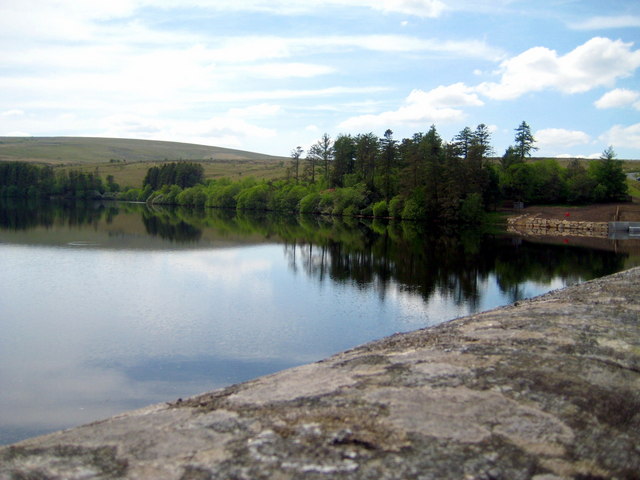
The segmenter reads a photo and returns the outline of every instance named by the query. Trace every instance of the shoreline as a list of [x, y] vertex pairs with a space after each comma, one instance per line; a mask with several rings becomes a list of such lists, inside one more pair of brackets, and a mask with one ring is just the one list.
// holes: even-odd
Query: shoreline
[[159, 404], [80, 427], [0, 447], [0, 478], [148, 478], [171, 479], [204, 478], [327, 478], [331, 476], [348, 479], [461, 478], [501, 478], [547, 480], [578, 478], [632, 478], [640, 469], [640, 414], [640, 268], [635, 268], [503, 307], [408, 333], [398, 334], [342, 352], [327, 359], [168, 404]]

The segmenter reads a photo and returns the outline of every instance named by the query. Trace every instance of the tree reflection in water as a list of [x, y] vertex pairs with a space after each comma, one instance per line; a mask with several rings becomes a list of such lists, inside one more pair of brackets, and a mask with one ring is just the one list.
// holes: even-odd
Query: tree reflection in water
[[473, 308], [480, 304], [484, 283], [494, 275], [500, 288], [513, 302], [523, 298], [522, 284], [528, 280], [549, 285], [555, 278], [570, 283], [600, 277], [623, 269], [626, 255], [611, 250], [536, 243], [503, 234], [490, 234], [477, 230], [436, 229], [423, 224], [408, 222], [393, 222], [345, 217], [287, 216], [261, 212], [246, 212], [158, 207], [153, 208], [138, 204], [112, 203], [67, 203], [4, 201], [0, 206], [0, 227], [9, 230], [20, 230], [57, 224], [98, 226], [101, 221], [110, 225], [119, 214], [139, 215], [148, 235], [174, 243], [197, 245], [206, 238], [247, 238], [254, 243], [282, 243], [290, 267], [322, 282], [329, 278], [332, 282], [349, 283], [364, 289], [374, 288], [383, 299], [392, 285], [401, 290], [420, 294], [426, 301], [436, 292], [449, 296], [458, 305], [467, 304]]

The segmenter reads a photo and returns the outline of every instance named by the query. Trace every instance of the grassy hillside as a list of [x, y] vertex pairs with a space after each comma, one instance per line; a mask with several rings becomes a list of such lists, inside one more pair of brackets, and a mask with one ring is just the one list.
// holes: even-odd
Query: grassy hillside
[[0, 161], [25, 161], [51, 165], [58, 168], [71, 168], [94, 171], [97, 169], [102, 176], [113, 175], [116, 182], [123, 186], [140, 186], [149, 167], [160, 162], [181, 160], [196, 161], [203, 164], [206, 178], [223, 177], [240, 178], [244, 176], [253, 176], [259, 178], [276, 178], [284, 176], [288, 158], [271, 156], [257, 153], [218, 147], [172, 142], [128, 139], [76, 137], [0, 137]]
[[256, 153], [217, 147], [173, 142], [129, 139], [76, 137], [0, 137], [0, 160], [10, 160], [33, 161], [52, 164], [107, 163], [111, 161], [134, 162], [189, 160], [247, 160], [271, 162], [282, 158]]

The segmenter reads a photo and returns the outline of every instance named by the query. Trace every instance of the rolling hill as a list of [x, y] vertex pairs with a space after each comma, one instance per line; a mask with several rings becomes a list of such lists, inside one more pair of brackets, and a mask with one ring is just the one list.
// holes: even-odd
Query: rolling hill
[[206, 178], [224, 177], [237, 178], [244, 176], [253, 176], [257, 178], [278, 178], [284, 176], [288, 158], [218, 147], [175, 142], [111, 138], [73, 137], [0, 137], [0, 161], [24, 161], [50, 165], [59, 168], [70, 168], [93, 171], [98, 170], [102, 176], [113, 175], [116, 182], [123, 186], [140, 186], [149, 166], [166, 161], [195, 161], [203, 164]]
[[184, 160], [215, 161], [245, 160], [271, 162], [284, 160], [283, 158], [244, 151], [218, 147], [174, 142], [130, 139], [78, 137], [0, 137], [0, 160], [8, 160], [31, 161], [52, 164], [65, 164], [108, 163], [113, 161], [134, 162], [148, 162]]

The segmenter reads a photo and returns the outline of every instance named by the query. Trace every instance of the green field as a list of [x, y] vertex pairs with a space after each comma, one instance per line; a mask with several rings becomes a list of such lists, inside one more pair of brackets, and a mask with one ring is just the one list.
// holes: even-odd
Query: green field
[[123, 186], [132, 186], [139, 187], [149, 167], [160, 162], [185, 160], [203, 163], [206, 178], [224, 177], [237, 178], [252, 176], [259, 178], [279, 178], [285, 175], [288, 158], [218, 147], [173, 142], [108, 138], [62, 137], [0, 137], [0, 161], [24, 161], [50, 165], [56, 168], [71, 168], [83, 170], [98, 171], [101, 176], [113, 175], [116, 182]]

